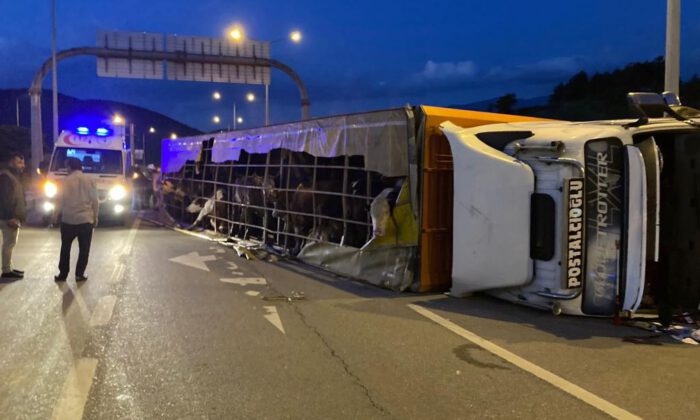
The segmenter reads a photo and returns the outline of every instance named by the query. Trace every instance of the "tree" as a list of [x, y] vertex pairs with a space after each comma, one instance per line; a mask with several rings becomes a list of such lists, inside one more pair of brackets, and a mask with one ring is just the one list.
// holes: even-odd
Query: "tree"
[[495, 104], [496, 111], [500, 113], [514, 113], [514, 108], [517, 102], [517, 98], [515, 93], [508, 93], [498, 98]]
[[30, 134], [27, 128], [8, 125], [0, 125], [0, 156], [8, 152], [19, 152], [23, 154], [27, 160], [30, 159]]

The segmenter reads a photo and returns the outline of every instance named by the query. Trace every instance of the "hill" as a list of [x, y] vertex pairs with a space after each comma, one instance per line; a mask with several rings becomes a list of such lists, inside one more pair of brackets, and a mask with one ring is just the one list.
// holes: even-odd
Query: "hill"
[[[111, 119], [113, 115], [118, 114], [124, 117], [130, 123], [134, 124], [137, 148], [141, 148], [142, 140], [146, 142], [146, 154], [148, 162], [160, 162], [161, 139], [173, 132], [181, 136], [197, 135], [201, 132], [164, 115], [135, 105], [106, 100], [84, 100], [59, 93], [59, 129], [75, 129], [86, 118], [92, 121]], [[4, 126], [0, 131], [0, 148], [4, 149], [13, 144], [20, 147], [29, 159], [29, 145], [22, 147], [25, 140], [19, 143], [18, 139], [23, 139], [27, 136], [30, 125], [30, 112], [29, 97], [26, 89], [0, 89], [0, 126]], [[47, 153], [53, 146], [51, 139], [52, 123], [51, 90], [44, 90], [42, 94], [42, 131], [44, 135], [44, 149]], [[19, 126], [25, 130], [17, 130], [17, 103], [19, 103]], [[156, 133], [149, 133], [149, 127], [155, 127]]]
[[[573, 76], [565, 83], [561, 83], [554, 88], [546, 104], [541, 106], [515, 106], [517, 113], [528, 115], [559, 119], [579, 121], [605, 119], [629, 118], [633, 117], [627, 102], [627, 92], [652, 92], [661, 93], [664, 89], [664, 61], [661, 56], [656, 59], [644, 62], [631, 63], [621, 69], [589, 75], [582, 71]], [[700, 108], [700, 78], [695, 76], [680, 83], [680, 97], [683, 104], [696, 108]]]
[[[516, 114], [575, 121], [627, 118], [633, 117], [627, 102], [627, 92], [662, 92], [664, 79], [664, 61], [661, 56], [650, 61], [631, 63], [622, 68], [590, 75], [582, 70], [567, 81], [556, 86], [550, 95], [540, 97], [524, 99], [517, 98], [516, 93], [507, 93], [500, 97], [467, 104], [448, 106], [455, 108]], [[700, 108], [700, 77], [694, 76], [680, 83], [680, 97], [683, 104], [695, 108]]]

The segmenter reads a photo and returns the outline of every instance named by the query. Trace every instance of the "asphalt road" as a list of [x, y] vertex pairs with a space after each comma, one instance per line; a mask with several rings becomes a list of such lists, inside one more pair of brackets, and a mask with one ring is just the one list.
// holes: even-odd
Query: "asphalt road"
[[[138, 228], [98, 228], [95, 232], [86, 283], [54, 283], [60, 241], [57, 230], [23, 229], [15, 253], [16, 266], [28, 271], [25, 280], [0, 284], [0, 413], [1, 419], [240, 419], [322, 419], [607, 418], [612, 411], [622, 418], [631, 414], [646, 418], [695, 418], [699, 410], [700, 348], [661, 339], [661, 345], [637, 345], [621, 341], [623, 337], [650, 335], [641, 330], [614, 325], [608, 320], [561, 317], [479, 296], [459, 300], [443, 295], [422, 295], [391, 292], [354, 281], [324, 275], [289, 264], [246, 260], [227, 247], [142, 222]], [[537, 378], [538, 368], [563, 381]]]

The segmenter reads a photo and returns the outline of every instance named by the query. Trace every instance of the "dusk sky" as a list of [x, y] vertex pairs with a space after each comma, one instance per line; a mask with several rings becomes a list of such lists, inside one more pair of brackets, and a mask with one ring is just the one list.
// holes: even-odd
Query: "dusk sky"
[[[139, 31], [198, 36], [224, 37], [226, 28], [235, 22], [243, 25], [249, 38], [260, 40], [284, 39], [292, 28], [303, 31], [303, 41], [297, 45], [285, 40], [272, 43], [272, 56], [296, 69], [309, 89], [312, 117], [413, 104], [447, 105], [470, 103], [515, 91], [519, 99], [547, 95], [555, 85], [580, 70], [607, 71], [634, 61], [649, 60], [664, 54], [666, 0], [484, 1], [383, 1], [379, 0], [329, 1], [290, 1], [268, 0], [242, 1], [206, 0], [201, 1], [169, 0], [57, 0], [58, 49], [94, 45], [97, 30]], [[203, 130], [215, 129], [211, 119], [216, 113], [227, 121], [234, 96], [248, 125], [263, 122], [263, 103], [244, 104], [245, 91], [253, 91], [263, 98], [263, 87], [204, 83], [97, 78], [94, 58], [69, 59], [59, 65], [59, 92], [82, 98], [110, 99], [147, 107]], [[50, 56], [50, 0], [0, 0], [0, 88], [27, 88], [41, 62]], [[700, 69], [700, 2], [685, 0], [682, 5], [681, 78], [688, 78]], [[295, 85], [283, 74], [273, 69], [270, 101], [272, 123], [299, 118], [299, 97]], [[223, 104], [214, 103], [210, 96], [215, 89], [224, 94]], [[50, 88], [50, 76], [44, 86]]]

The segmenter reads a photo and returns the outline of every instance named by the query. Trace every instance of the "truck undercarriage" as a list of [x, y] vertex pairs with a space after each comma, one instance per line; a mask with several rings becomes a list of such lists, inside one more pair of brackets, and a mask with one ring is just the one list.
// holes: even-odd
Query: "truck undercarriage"
[[[659, 184], [659, 220], [658, 261], [648, 258], [646, 273], [645, 297], [641, 306], [656, 306], [662, 323], [669, 324], [673, 313], [692, 312], [697, 311], [700, 300], [700, 258], [698, 258], [698, 247], [700, 243], [700, 131], [682, 132], [654, 133], [653, 137], [659, 149], [662, 165]], [[643, 140], [644, 136], [637, 136], [634, 141]]]

